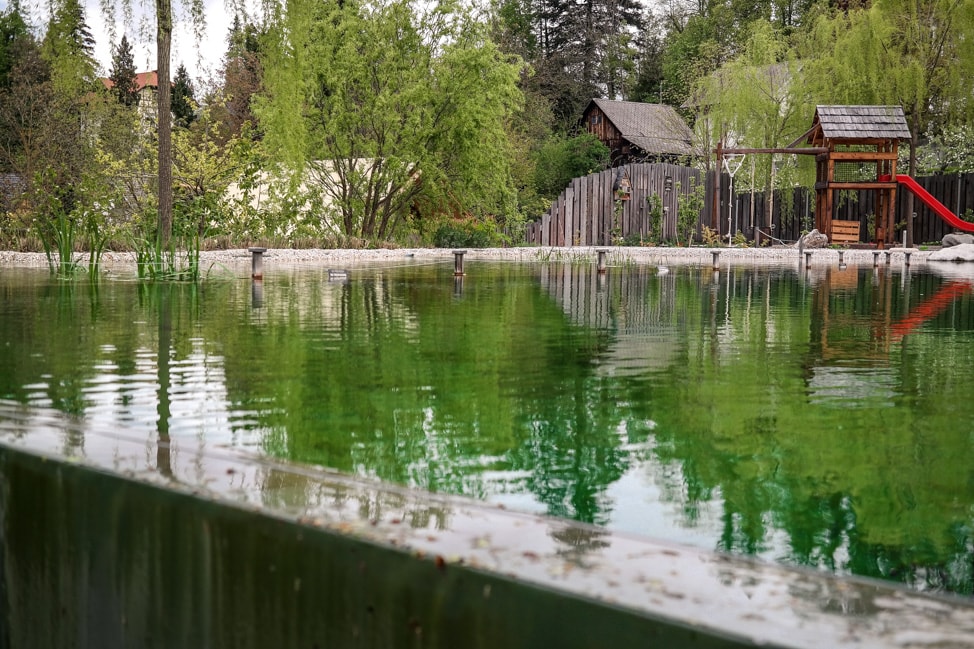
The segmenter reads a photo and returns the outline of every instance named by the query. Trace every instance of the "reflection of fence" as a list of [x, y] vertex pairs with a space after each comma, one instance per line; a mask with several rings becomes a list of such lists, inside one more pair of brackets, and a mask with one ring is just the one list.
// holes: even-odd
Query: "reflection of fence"
[[[663, 225], [663, 240], [675, 239], [678, 195], [688, 193], [691, 177], [706, 184], [706, 196], [697, 231], [699, 241], [700, 226], [714, 227], [723, 236], [727, 230], [727, 215], [730, 208], [730, 178], [725, 172], [721, 180], [720, 216], [712, 218], [712, 173], [706, 174], [690, 168], [666, 164], [639, 164], [622, 167], [628, 172], [632, 188], [628, 200], [616, 200], [612, 189], [617, 170], [609, 170], [574, 180], [542, 218], [528, 225], [526, 240], [528, 244], [561, 246], [584, 245], [611, 245], [624, 241], [628, 243], [657, 239], [651, 232], [648, 197], [658, 195], [667, 209]], [[757, 229], [786, 241], [794, 241], [814, 226], [814, 192], [799, 188], [775, 191], [769, 229], [767, 212], [772, 203], [763, 192], [736, 192], [735, 212], [738, 228], [750, 241], [755, 239]], [[974, 173], [919, 177], [917, 182], [961, 218], [969, 210], [974, 211]], [[859, 222], [861, 241], [871, 241], [873, 234], [872, 216], [876, 211], [875, 192], [871, 190], [837, 192], [832, 219]], [[921, 202], [914, 200], [914, 241], [918, 243], [938, 241], [952, 229]], [[897, 191], [896, 231], [895, 238], [899, 240], [905, 224], [907, 192]], [[666, 192], [666, 177], [671, 179], [672, 189]]]

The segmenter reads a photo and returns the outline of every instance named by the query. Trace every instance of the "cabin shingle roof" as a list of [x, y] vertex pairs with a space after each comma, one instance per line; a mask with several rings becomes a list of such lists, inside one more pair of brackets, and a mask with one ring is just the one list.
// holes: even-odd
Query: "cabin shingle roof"
[[867, 105], [825, 106], [819, 105], [816, 109], [813, 125], [820, 125], [822, 135], [829, 139], [893, 139], [902, 140], [910, 138], [910, 132], [902, 108], [898, 106], [873, 106]]
[[619, 131], [622, 137], [648, 154], [693, 155], [692, 134], [684, 119], [669, 105], [599, 99], [593, 99], [591, 103], [597, 106]]

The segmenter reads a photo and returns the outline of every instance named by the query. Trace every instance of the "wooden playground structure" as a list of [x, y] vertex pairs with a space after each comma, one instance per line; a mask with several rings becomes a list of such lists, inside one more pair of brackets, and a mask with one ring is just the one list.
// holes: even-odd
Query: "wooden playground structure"
[[[899, 142], [910, 138], [910, 133], [902, 108], [898, 106], [817, 106], [811, 128], [785, 148], [718, 148], [716, 154], [721, 163], [729, 155], [782, 153], [816, 156], [815, 209], [815, 227], [833, 243], [848, 245], [861, 243], [861, 222], [832, 219], [837, 192], [866, 189], [876, 192], [876, 206], [874, 243], [880, 249], [893, 242], [895, 219], [896, 191], [901, 178], [896, 170]], [[715, 202], [720, 194], [718, 186], [714, 192]], [[716, 203], [712, 214], [719, 213]]]

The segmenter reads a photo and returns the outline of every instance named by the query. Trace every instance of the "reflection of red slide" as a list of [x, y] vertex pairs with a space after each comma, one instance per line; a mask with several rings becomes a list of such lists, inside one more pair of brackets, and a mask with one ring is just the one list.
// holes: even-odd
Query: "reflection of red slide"
[[896, 181], [903, 185], [911, 191], [922, 201], [939, 216], [950, 225], [955, 228], [967, 232], [974, 232], [974, 223], [962, 220], [958, 217], [922, 187], [910, 176], [901, 174], [896, 176]]
[[974, 287], [970, 281], [962, 280], [956, 280], [943, 284], [935, 294], [915, 307], [907, 316], [892, 325], [891, 330], [894, 339], [898, 339], [907, 334], [924, 322], [940, 314], [956, 299], [972, 291]]

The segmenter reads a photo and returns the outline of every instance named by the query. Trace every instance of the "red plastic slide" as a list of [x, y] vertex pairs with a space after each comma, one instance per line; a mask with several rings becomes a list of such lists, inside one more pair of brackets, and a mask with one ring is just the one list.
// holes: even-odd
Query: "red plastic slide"
[[974, 223], [962, 220], [958, 217], [916, 182], [911, 176], [901, 174], [896, 176], [896, 181], [911, 191], [941, 218], [954, 228], [966, 232], [974, 232]]

